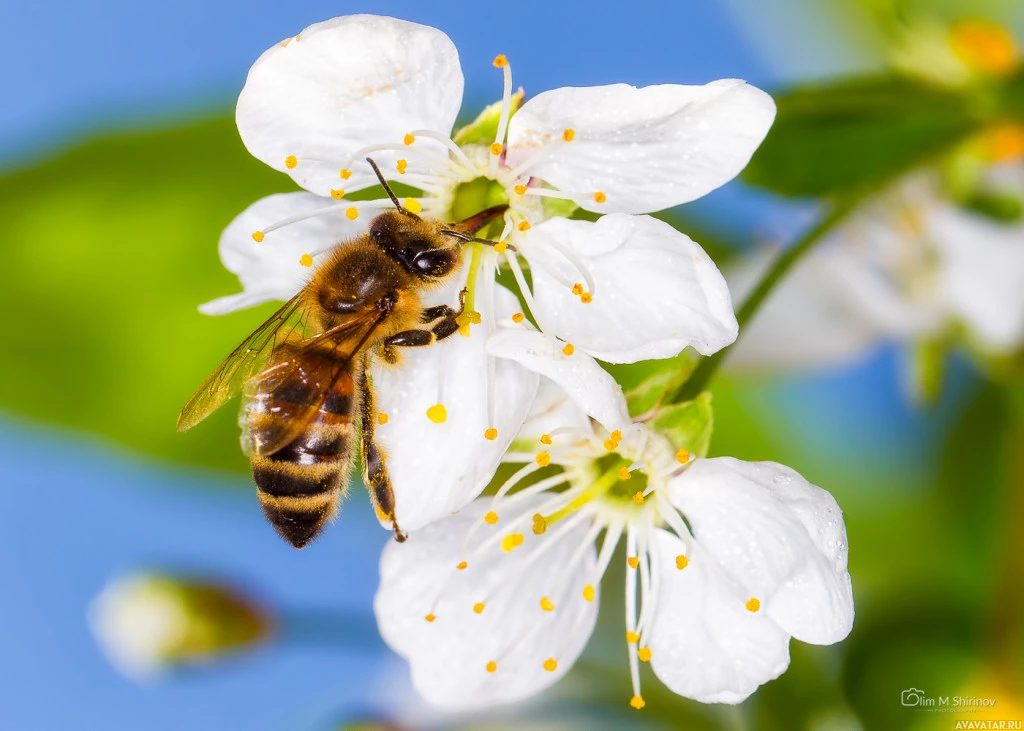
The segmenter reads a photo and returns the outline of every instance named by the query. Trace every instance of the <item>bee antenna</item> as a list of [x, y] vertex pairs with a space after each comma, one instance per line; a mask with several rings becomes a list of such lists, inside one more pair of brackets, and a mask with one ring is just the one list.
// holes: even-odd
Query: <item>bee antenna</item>
[[[439, 234], [450, 236], [464, 242], [474, 242], [484, 244], [493, 247], [497, 246], [499, 242], [488, 239], [475, 237], [464, 234], [460, 232], [449, 229], [441, 229]], [[514, 251], [517, 250], [510, 245], [507, 246]]]
[[380, 183], [400, 213], [416, 218], [419, 218], [405, 209], [401, 204], [399, 200], [391, 188], [377, 165], [371, 158], [367, 157], [366, 160], [373, 170]]

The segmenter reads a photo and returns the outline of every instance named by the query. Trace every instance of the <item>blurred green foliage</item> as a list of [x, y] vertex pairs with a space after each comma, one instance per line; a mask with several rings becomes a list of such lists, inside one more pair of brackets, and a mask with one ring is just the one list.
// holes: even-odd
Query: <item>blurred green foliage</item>
[[34, 418], [91, 431], [154, 456], [212, 467], [243, 470], [247, 463], [239, 449], [234, 405], [225, 408], [188, 434], [175, 433], [175, 416], [193, 390], [233, 347], [275, 308], [271, 305], [214, 319], [198, 313], [197, 304], [240, 289], [236, 279], [220, 265], [216, 244], [221, 231], [234, 216], [259, 197], [291, 186], [286, 178], [248, 156], [227, 118], [183, 127], [90, 142], [38, 166], [0, 178], [0, 237], [5, 242], [5, 284], [0, 293], [0, 305], [11, 321], [0, 366], [0, 376], [7, 385], [0, 396], [0, 406]]
[[774, 126], [742, 175], [749, 182], [786, 196], [819, 196], [882, 185], [913, 167], [930, 162], [985, 125], [1001, 118], [1024, 119], [1024, 71], [1003, 82], [957, 90], [928, 85], [920, 81], [895, 75], [860, 78], [838, 83], [800, 87], [774, 95], [779, 110]]

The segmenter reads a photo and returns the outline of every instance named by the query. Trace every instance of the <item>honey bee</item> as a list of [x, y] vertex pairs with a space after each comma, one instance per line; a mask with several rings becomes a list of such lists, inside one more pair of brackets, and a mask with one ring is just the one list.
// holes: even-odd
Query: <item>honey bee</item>
[[462, 242], [496, 243], [471, 236], [504, 213], [507, 205], [495, 206], [453, 225], [420, 217], [402, 207], [373, 160], [367, 159], [397, 209], [376, 215], [364, 236], [340, 243], [313, 272], [309, 283], [229, 354], [186, 403], [177, 420], [178, 431], [190, 429], [240, 391], [244, 395], [240, 417], [243, 451], [249, 456], [257, 494], [265, 514], [280, 535], [294, 547], [301, 548], [318, 535], [337, 510], [338, 503], [347, 488], [358, 414], [364, 480], [379, 518], [390, 521], [397, 541], [406, 540], [395, 519], [395, 499], [383, 456], [374, 439], [375, 406], [368, 365], [373, 357], [395, 365], [399, 360], [398, 348], [428, 346], [457, 332], [467, 290], [460, 293], [458, 310], [446, 304], [425, 308], [420, 293], [445, 284], [459, 268]]

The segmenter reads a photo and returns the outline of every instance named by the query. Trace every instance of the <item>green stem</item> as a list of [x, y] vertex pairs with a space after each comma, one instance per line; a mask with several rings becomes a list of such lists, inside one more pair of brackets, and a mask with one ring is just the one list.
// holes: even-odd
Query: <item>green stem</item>
[[[799, 259], [817, 244], [844, 219], [861, 201], [863, 195], [852, 195], [835, 202], [824, 217], [798, 241], [779, 255], [759, 283], [738, 309], [736, 315], [741, 334], [743, 329], [756, 313], [768, 296]], [[720, 366], [730, 349], [726, 348], [702, 360], [694, 370], [687, 381], [662, 402], [667, 405], [691, 400], [705, 390]]]

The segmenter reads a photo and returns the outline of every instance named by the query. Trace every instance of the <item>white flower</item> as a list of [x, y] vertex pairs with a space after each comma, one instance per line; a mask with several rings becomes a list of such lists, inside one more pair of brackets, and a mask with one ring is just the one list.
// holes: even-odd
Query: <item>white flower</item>
[[109, 584], [93, 601], [89, 610], [90, 626], [99, 644], [115, 667], [130, 678], [141, 681], [149, 679], [178, 665], [197, 665], [260, 642], [270, 634], [270, 619], [263, 609], [237, 591], [214, 584], [158, 574], [134, 574], [121, 577]]
[[[955, 206], [940, 195], [936, 181], [926, 174], [918, 174], [863, 207], [829, 239], [798, 263], [749, 324], [730, 355], [729, 367], [822, 367], [853, 361], [885, 341], [907, 342], [948, 337], [959, 326], [969, 344], [986, 353], [1009, 353], [1024, 345], [1024, 222], [1002, 223]], [[738, 300], [752, 287], [767, 260], [756, 255], [732, 270], [729, 279]], [[1024, 195], [1024, 168], [1017, 166], [1020, 183], [1005, 187]], [[989, 175], [1012, 172], [995, 169]]]
[[[363, 234], [373, 213], [393, 204], [388, 200], [350, 201], [350, 194], [378, 184], [365, 158], [372, 157], [391, 179], [423, 192], [403, 204], [411, 211], [448, 221], [508, 202], [498, 246], [468, 245], [460, 277], [427, 304], [456, 302], [458, 287], [467, 286], [471, 305], [462, 334], [429, 348], [410, 349], [401, 370], [373, 368], [380, 409], [388, 417], [377, 433], [389, 458], [399, 524], [408, 531], [459, 508], [484, 488], [529, 408], [537, 377], [529, 369], [557, 368], [574, 353], [587, 353], [615, 363], [669, 357], [690, 345], [707, 355], [734, 341], [738, 331], [726, 284], [712, 261], [697, 244], [661, 221], [639, 214], [690, 201], [727, 182], [741, 170], [766, 133], [775, 113], [770, 96], [735, 79], [694, 86], [564, 88], [542, 93], [517, 109], [523, 94], [513, 94], [511, 67], [502, 55], [494, 60], [504, 75], [503, 102], [484, 113], [460, 145], [450, 138], [462, 98], [463, 78], [455, 46], [437, 29], [386, 17], [355, 14], [316, 24], [265, 52], [253, 66], [239, 98], [236, 117], [242, 140], [254, 156], [289, 175], [308, 192], [276, 194], [255, 202], [228, 226], [220, 241], [222, 261], [242, 281], [243, 292], [202, 305], [202, 312], [217, 314], [292, 295], [307, 282], [310, 267], [341, 240]], [[524, 326], [525, 316], [493, 279], [501, 266], [509, 267], [532, 317], [552, 346], [527, 352], [484, 352], [483, 342], [502, 322]], [[607, 214], [594, 223], [551, 216], [555, 202]], [[529, 266], [533, 285], [528, 286], [522, 262]]]
[[[624, 536], [626, 549], [625, 638], [632, 681], [632, 707], [643, 708], [638, 664], [649, 661], [656, 675], [674, 692], [704, 702], [738, 703], [787, 669], [789, 637], [816, 644], [833, 644], [848, 635], [853, 621], [852, 587], [847, 569], [847, 543], [842, 514], [833, 497], [788, 468], [772, 462], [748, 463], [730, 458], [701, 459], [671, 448], [665, 438], [638, 424], [599, 433], [543, 385], [537, 424], [529, 422], [525, 434], [560, 421], [588, 426], [559, 428], [540, 436], [541, 451], [509, 456], [530, 460], [491, 497], [479, 499], [453, 517], [432, 524], [401, 545], [388, 545], [381, 559], [381, 584], [374, 604], [381, 633], [388, 645], [410, 662], [414, 686], [428, 700], [440, 706], [471, 707], [522, 699], [545, 688], [562, 676], [581, 654], [597, 618], [600, 581]], [[554, 474], [534, 475], [551, 464], [562, 468]]]

